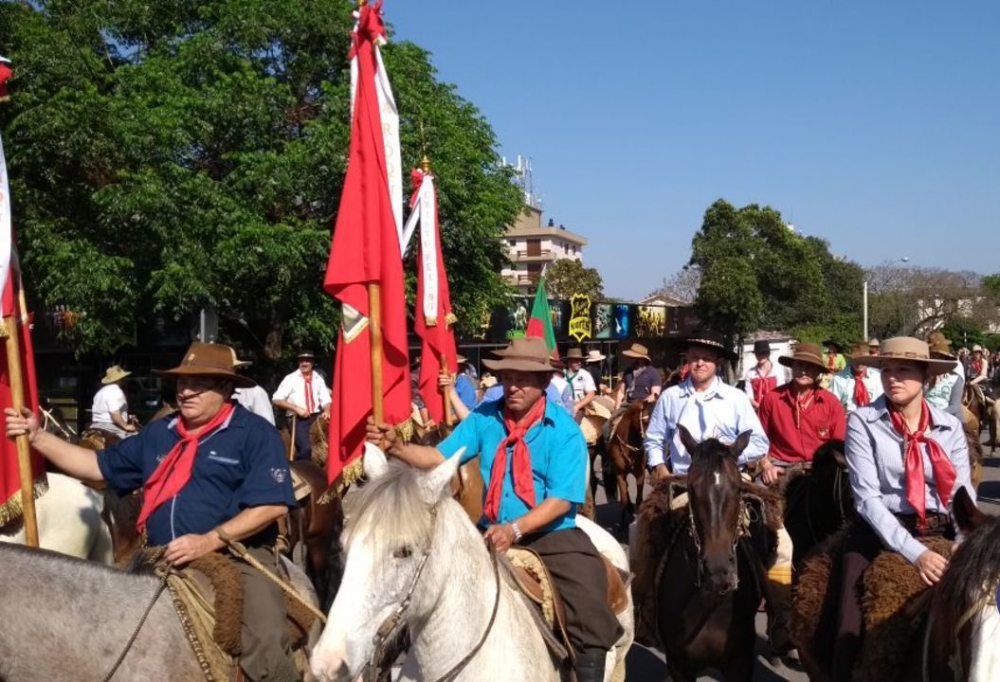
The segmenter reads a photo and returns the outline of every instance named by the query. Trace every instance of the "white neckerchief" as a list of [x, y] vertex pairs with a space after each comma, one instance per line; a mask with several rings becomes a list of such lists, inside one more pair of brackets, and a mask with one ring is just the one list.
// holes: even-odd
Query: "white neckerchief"
[[[717, 379], [716, 377], [706, 390], [700, 392], [695, 390], [692, 382], [689, 391], [689, 397], [681, 411], [677, 423], [686, 427], [693, 438], [699, 442], [711, 438], [718, 438], [718, 426], [717, 421], [711, 409], [706, 409], [706, 402], [717, 397]], [[679, 433], [674, 438], [678, 451], [683, 451], [684, 447], [680, 443]]]

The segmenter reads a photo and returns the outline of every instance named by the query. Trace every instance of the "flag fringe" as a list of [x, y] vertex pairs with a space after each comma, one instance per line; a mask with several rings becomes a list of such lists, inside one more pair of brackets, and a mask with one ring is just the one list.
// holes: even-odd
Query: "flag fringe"
[[[23, 509], [20, 490], [18, 490], [4, 503], [0, 507], [0, 529], [5, 535], [18, 531], [23, 523]], [[36, 501], [47, 492], [49, 487], [46, 475], [44, 473], [33, 482], [33, 496]]]
[[[338, 476], [316, 502], [320, 505], [330, 504], [336, 498], [342, 499], [350, 486], [364, 477], [363, 455], [358, 457], [344, 468]], [[411, 442], [415, 433], [415, 427], [412, 419], [408, 419], [395, 428], [398, 437], [405, 443]]]

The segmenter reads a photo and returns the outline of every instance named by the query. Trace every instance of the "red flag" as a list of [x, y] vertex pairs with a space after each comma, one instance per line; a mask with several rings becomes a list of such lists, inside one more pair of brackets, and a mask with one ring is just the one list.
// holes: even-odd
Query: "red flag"
[[9, 93], [7, 85], [7, 81], [13, 76], [13, 71], [10, 65], [10, 61], [4, 57], [0, 56], [0, 101], [5, 101], [9, 99]]
[[[3, 285], [0, 291], [0, 317], [17, 319], [18, 344], [23, 388], [22, 403], [37, 414], [39, 405], [29, 321], [25, 310], [20, 271], [18, 266], [11, 219], [9, 186], [2, 143], [0, 139], [0, 281]], [[0, 527], [22, 515], [22, 503], [16, 442], [9, 440], [0, 424]], [[13, 398], [6, 346], [12, 340], [5, 340], [0, 345], [0, 411], [13, 406]], [[44, 490], [46, 484], [44, 462], [39, 453], [31, 452], [31, 471], [36, 497]], [[10, 75], [5, 63], [0, 62], [0, 92], [4, 82]]]
[[550, 309], [543, 275], [539, 279], [531, 314], [525, 333], [526, 337], [534, 337], [543, 338], [552, 356], [558, 358], [558, 354]]
[[336, 352], [329, 438], [328, 480], [349, 483], [359, 476], [366, 421], [373, 411], [371, 345], [367, 283], [379, 284], [381, 297], [383, 407], [385, 423], [400, 424], [410, 417], [411, 403], [405, 315], [405, 293], [401, 249], [401, 205], [395, 207], [396, 184], [393, 171], [398, 172], [398, 117], [377, 45], [386, 39], [380, 1], [360, 8], [350, 56], [352, 63], [352, 123], [348, 165], [324, 283], [325, 291], [343, 303], [343, 321]]
[[448, 283], [442, 254], [437, 213], [437, 200], [433, 176], [415, 168], [411, 174], [414, 190], [411, 200], [413, 211], [410, 220], [419, 220], [421, 226], [418, 259], [417, 298], [414, 331], [422, 340], [419, 391], [430, 416], [436, 423], [445, 419], [444, 397], [437, 382], [442, 369], [442, 356], [446, 362], [448, 374], [456, 374], [457, 368], [455, 339], [451, 326], [455, 320], [451, 307]]

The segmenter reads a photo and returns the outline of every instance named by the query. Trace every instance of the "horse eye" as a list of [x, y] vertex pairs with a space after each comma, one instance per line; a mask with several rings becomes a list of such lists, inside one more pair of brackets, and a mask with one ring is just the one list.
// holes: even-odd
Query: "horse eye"
[[396, 549], [393, 553], [393, 557], [397, 559], [404, 559], [409, 558], [412, 554], [412, 550], [407, 546], [403, 546]]

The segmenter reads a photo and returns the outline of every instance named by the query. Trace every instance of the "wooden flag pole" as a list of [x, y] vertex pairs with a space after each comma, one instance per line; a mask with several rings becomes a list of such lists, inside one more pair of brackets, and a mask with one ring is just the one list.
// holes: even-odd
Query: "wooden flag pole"
[[380, 304], [380, 284], [370, 281], [367, 285], [369, 301], [369, 312], [368, 321], [370, 336], [372, 379], [372, 399], [373, 417], [376, 424], [382, 424], [384, 420], [383, 403], [382, 338]]
[[[15, 442], [17, 450], [22, 512], [24, 521], [26, 544], [31, 547], [38, 547], [39, 543], [34, 494], [34, 482], [31, 469], [30, 448], [27, 433], [16, 436]], [[19, 329], [18, 318], [22, 316], [23, 310], [16, 310], [14, 315], [4, 318], [4, 333], [6, 337], [7, 362], [12, 396], [12, 407], [19, 415], [24, 405], [24, 389], [20, 356]]]
[[[446, 425], [450, 427], [454, 425], [454, 415], [451, 406], [451, 394], [454, 389], [454, 385], [449, 385], [444, 388], [443, 396], [444, 398], [444, 412]], [[440, 357], [440, 364], [444, 371], [450, 375], [450, 370], [447, 363], [447, 358], [445, 354], [441, 352]]]

